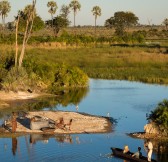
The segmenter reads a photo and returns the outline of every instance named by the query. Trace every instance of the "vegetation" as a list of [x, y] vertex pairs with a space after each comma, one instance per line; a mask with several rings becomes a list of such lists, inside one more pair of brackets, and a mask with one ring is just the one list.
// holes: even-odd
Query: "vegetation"
[[139, 17], [136, 17], [134, 13], [130, 12], [128, 12], [118, 11], [120, 12], [116, 12], [114, 13], [114, 17], [110, 17], [112, 18], [106, 20], [105, 25], [106, 27], [110, 27], [110, 29], [113, 25], [114, 27], [116, 31], [115, 31], [118, 36], [123, 36], [127, 27], [128, 29], [129, 27], [137, 24], [138, 18]]
[[[104, 47], [100, 44], [97, 45], [97, 48], [88, 47], [86, 48], [74, 48], [70, 47], [65, 49], [55, 49], [54, 44], [45, 47], [44, 45], [38, 47], [28, 48], [27, 51], [24, 65], [28, 71], [32, 71], [31, 69], [42, 78], [45, 80], [45, 78], [51, 78], [53, 83], [54, 77], [54, 73], [52, 74], [53, 68], [55, 73], [56, 72], [54, 64], [65, 64], [73, 67], [77, 67], [84, 71], [90, 78], [115, 79], [124, 80], [139, 81], [149, 83], [168, 84], [168, 80], [167, 75], [168, 71], [167, 67], [168, 63], [168, 56], [160, 53], [160, 49], [145, 48], [137, 47], [131, 48], [133, 47]], [[12, 62], [12, 61], [8, 55], [8, 62]], [[3, 66], [10, 67], [6, 62]], [[7, 52], [11, 54], [11, 51]], [[29, 66], [26, 64], [30, 64]]]
[[[65, 87], [82, 87], [87, 85], [88, 76], [92, 78], [115, 79], [122, 79], [140, 81], [154, 83], [168, 83], [166, 75], [167, 71], [167, 56], [161, 56], [165, 59], [162, 63], [155, 54], [162, 53], [167, 53], [167, 49], [163, 48], [159, 45], [151, 49], [146, 48], [145, 40], [157, 36], [157, 38], [166, 38], [168, 34], [166, 30], [162, 31], [157, 31], [157, 29], [150, 28], [150, 30], [132, 30], [134, 31], [126, 30], [136, 26], [138, 19], [133, 12], [117, 12], [110, 19], [106, 20], [106, 27], [110, 27], [113, 34], [105, 35], [99, 35], [106, 32], [99, 31], [103, 29], [96, 26], [96, 21], [98, 16], [101, 16], [101, 10], [99, 6], [93, 7], [92, 11], [95, 18], [95, 36], [91, 33], [87, 32], [83, 34], [80, 27], [76, 28], [75, 25], [75, 17], [78, 11], [81, 7], [80, 3], [76, 0], [72, 0], [69, 6], [62, 6], [60, 15], [54, 18], [53, 16], [57, 9], [57, 4], [53, 1], [49, 1], [47, 4], [51, 16], [51, 20], [46, 21], [46, 25], [44, 29], [44, 23], [36, 13], [36, 0], [33, 0], [31, 5], [26, 6], [24, 10], [19, 12], [15, 19], [15, 26], [14, 24], [15, 33], [12, 31], [6, 31], [5, 35], [0, 35], [0, 43], [13, 45], [15, 43], [15, 52], [11, 50], [6, 50], [0, 64], [1, 75], [0, 81], [2, 88], [9, 90], [11, 89], [18, 90], [37, 87], [41, 87], [38, 89], [47, 89], [51, 87]], [[72, 32], [74, 28], [66, 28], [69, 24], [68, 15], [70, 13], [70, 9], [72, 9], [74, 13], [74, 21], [75, 33]], [[54, 49], [55, 46], [62, 48], [62, 46], [71, 48], [64, 50]], [[27, 47], [28, 43], [38, 47], [33, 49], [31, 47], [25, 51]], [[124, 48], [112, 47], [117, 44], [123, 46]], [[54, 28], [55, 36], [53, 36], [50, 27]], [[43, 28], [45, 33], [37, 34], [39, 29], [41, 32]], [[153, 53], [154, 55], [150, 56], [146, 55], [146, 53]], [[41, 46], [43, 46], [43, 56], [41, 53]], [[98, 30], [99, 36], [96, 35], [96, 30]], [[78, 34], [75, 30], [79, 30]], [[105, 28], [104, 29], [109, 31], [109, 29]], [[86, 74], [81, 71], [82, 69]], [[22, 45], [20, 49], [19, 45]], [[70, 49], [74, 47], [76, 49]], [[113, 26], [115, 30], [114, 33]], [[18, 84], [21, 86], [16, 86]]]
[[73, 10], [74, 14], [74, 28], [76, 24], [75, 23], [75, 17], [77, 13], [78, 9], [79, 11], [81, 7], [81, 4], [77, 1], [79, 0], [72, 0], [70, 4], [69, 3], [69, 7]]
[[58, 7], [56, 2], [52, 1], [50, 1], [47, 3], [47, 7], [51, 8], [47, 11], [51, 14], [52, 23], [51, 26], [53, 29], [53, 14], [55, 14]]
[[52, 27], [54, 30], [55, 36], [57, 37], [59, 32], [60, 32], [61, 29], [67, 27], [69, 25], [69, 21], [61, 16], [58, 16], [54, 18], [53, 21], [49, 20], [50, 21], [46, 21], [46, 24], [49, 26], [54, 26]]
[[163, 23], [165, 26], [167, 31], [168, 29], [168, 19], [166, 19], [168, 18], [164, 19]]
[[9, 2], [7, 1], [1, 1], [0, 4], [0, 14], [2, 18], [2, 23], [4, 27], [5, 25], [5, 19], [7, 16], [7, 15], [10, 11], [11, 7]]
[[98, 6], [94, 6], [92, 10], [92, 12], [95, 17], [95, 37], [96, 35], [96, 21], [98, 16], [101, 16], [101, 8]]
[[77, 88], [81, 87], [79, 88], [87, 87], [88, 85], [88, 79], [87, 75], [82, 72], [79, 68], [72, 66], [71, 67], [65, 64], [60, 64], [52, 62], [50, 62], [46, 63], [44, 59], [41, 63], [41, 61], [37, 61], [36, 58], [32, 60], [32, 56], [26, 57], [26, 58], [23, 63], [24, 68], [21, 68], [13, 67], [14, 63], [13, 52], [10, 52], [12, 53], [5, 57], [1, 57], [0, 64], [0, 69], [1, 73], [0, 77], [1, 89], [8, 91], [10, 90], [15, 91], [25, 91], [29, 89], [30, 89], [37, 92], [42, 91], [49, 91], [49, 90], [55, 93], [56, 91], [64, 89]]
[[157, 124], [163, 133], [167, 133], [168, 135], [168, 100], [164, 99], [166, 100], [164, 100], [158, 104], [158, 105], [154, 111], [152, 111], [148, 119], [153, 121], [153, 122]]

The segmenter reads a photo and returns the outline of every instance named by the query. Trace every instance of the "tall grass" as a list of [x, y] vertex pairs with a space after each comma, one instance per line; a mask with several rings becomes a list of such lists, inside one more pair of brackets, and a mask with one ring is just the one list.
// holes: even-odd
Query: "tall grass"
[[[65, 48], [61, 49], [55, 48], [47, 48], [29, 47], [27, 48], [25, 56], [34, 58], [37, 63], [44, 64], [64, 63], [81, 68], [91, 78], [113, 79], [126, 80], [146, 82], [149, 83], [168, 84], [168, 55], [160, 54], [159, 48], [157, 50], [135, 47], [134, 48], [128, 47], [111, 47], [107, 47], [97, 48]], [[7, 48], [3, 47], [6, 54], [7, 53], [11, 52], [12, 48], [7, 47]]]
[[153, 54], [153, 50], [147, 52], [141, 48], [133, 48], [111, 47], [107, 47], [105, 48], [81, 48], [59, 49], [36, 49], [36, 48], [28, 50], [28, 55], [35, 57], [38, 61], [43, 63], [50, 62], [64, 63], [68, 64], [72, 66], [77, 66], [81, 68], [85, 73], [87, 73], [90, 78], [115, 79], [138, 81], [146, 82], [151, 83], [168, 84], [168, 55], [160, 54], [159, 55], [159, 51], [155, 51]]

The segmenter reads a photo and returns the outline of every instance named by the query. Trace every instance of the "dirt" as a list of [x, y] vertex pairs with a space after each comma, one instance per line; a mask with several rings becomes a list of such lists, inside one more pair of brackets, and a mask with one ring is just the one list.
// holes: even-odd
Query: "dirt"
[[39, 116], [47, 120], [53, 121], [51, 122], [54, 123], [58, 123], [61, 117], [62, 118], [64, 119], [64, 125], [69, 124], [69, 122], [72, 118], [72, 122], [69, 130], [69, 125], [68, 127], [60, 128], [54, 125], [55, 130], [51, 133], [64, 133], [68, 134], [73, 133], [102, 133], [111, 132], [112, 130], [112, 123], [107, 119], [109, 118], [103, 117], [95, 116], [87, 114], [84, 114], [76, 112], [72, 112], [56, 111], [40, 111], [36, 112], [28, 112], [24, 118], [22, 117], [23, 118], [18, 117], [17, 120], [17, 126], [16, 133], [46, 133], [41, 130], [31, 130], [30, 127], [30, 119], [35, 116]]

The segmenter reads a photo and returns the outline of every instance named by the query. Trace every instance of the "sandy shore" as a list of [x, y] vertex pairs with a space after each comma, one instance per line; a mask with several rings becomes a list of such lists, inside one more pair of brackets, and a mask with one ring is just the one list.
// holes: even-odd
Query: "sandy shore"
[[42, 96], [48, 96], [51, 94], [40, 93], [42, 94], [34, 93], [24, 92], [18, 91], [20, 92], [15, 92], [9, 91], [11, 92], [0, 91], [0, 108], [10, 107], [8, 106], [10, 106], [10, 102], [13, 102], [21, 100], [27, 100], [36, 98]]
[[[53, 133], [59, 134], [63, 134], [82, 133], [104, 133], [111, 132], [112, 130], [112, 124], [108, 118], [104, 117], [87, 114], [75, 112], [61, 111], [41, 111], [35, 112], [37, 111], [33, 112], [27, 112], [25, 117], [22, 119], [17, 118], [17, 124], [16, 133], [46, 133], [41, 130], [31, 129], [30, 125], [32, 117], [37, 116], [39, 116], [47, 120], [52, 120], [50, 121], [54, 122], [54, 127], [55, 129]], [[71, 119], [72, 119], [72, 123], [71, 124], [70, 129], [66, 127], [63, 128], [57, 127], [56, 123], [59, 122], [60, 118], [63, 118], [64, 120], [64, 124], [68, 124]], [[11, 132], [12, 127], [8, 127]]]

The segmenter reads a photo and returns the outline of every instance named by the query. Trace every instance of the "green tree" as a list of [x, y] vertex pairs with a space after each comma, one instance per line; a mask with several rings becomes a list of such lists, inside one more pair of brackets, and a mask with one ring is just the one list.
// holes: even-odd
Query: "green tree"
[[2, 18], [2, 23], [4, 27], [5, 24], [5, 18], [9, 15], [6, 15], [10, 12], [11, 8], [10, 3], [9, 2], [4, 0], [5, 1], [1, 1], [0, 4], [0, 14]]
[[166, 100], [164, 100], [158, 104], [155, 110], [153, 111], [151, 111], [151, 113], [148, 118], [149, 121], [149, 119], [151, 120], [157, 124], [160, 128], [167, 131], [168, 134], [168, 100], [164, 99]]
[[166, 19], [168, 18], [164, 19], [163, 23], [165, 26], [167, 31], [168, 25], [168, 19]]
[[70, 12], [70, 7], [65, 5], [62, 5], [60, 12], [60, 16], [63, 18], [68, 20], [68, 16]]
[[114, 21], [114, 17], [110, 17], [112, 18], [107, 19], [105, 22], [104, 26], [108, 28], [112, 28], [114, 26], [115, 22]]
[[[41, 17], [36, 14], [35, 13], [34, 21], [32, 29], [32, 31], [37, 31], [43, 29], [45, 26], [44, 22]], [[19, 27], [18, 30], [22, 32], [25, 31], [26, 25], [26, 21], [27, 21], [24, 16], [24, 15], [20, 17]]]
[[[47, 7], [51, 8], [47, 11], [51, 14], [51, 18], [53, 22], [53, 15], [55, 14], [58, 7], [56, 2], [52, 1], [50, 1], [47, 3]], [[52, 26], [53, 28], [53, 24], [52, 22]]]
[[75, 26], [75, 17], [77, 13], [78, 9], [79, 11], [81, 7], [81, 4], [76, 0], [72, 0], [70, 4], [69, 3], [69, 7], [73, 10], [74, 14], [74, 28]]
[[[66, 19], [60, 16], [58, 16], [54, 18], [53, 21], [53, 25], [55, 36], [57, 36], [60, 30], [63, 28], [67, 27], [69, 25], [69, 21]], [[51, 26], [52, 22], [52, 20], [48, 20], [47, 22], [46, 20], [46, 24], [50, 26]]]
[[98, 16], [101, 16], [101, 8], [98, 6], [94, 6], [92, 10], [92, 12], [95, 17], [95, 37], [96, 35], [96, 21]]
[[110, 25], [115, 27], [115, 33], [119, 36], [123, 36], [127, 27], [129, 29], [130, 26], [133, 26], [137, 24], [139, 19], [138, 20], [138, 16], [137, 18], [134, 13], [130, 12], [126, 12], [120, 11], [119, 12], [115, 12], [114, 15], [114, 17], [110, 17], [112, 18], [106, 20], [105, 24], [106, 26], [110, 26]]

